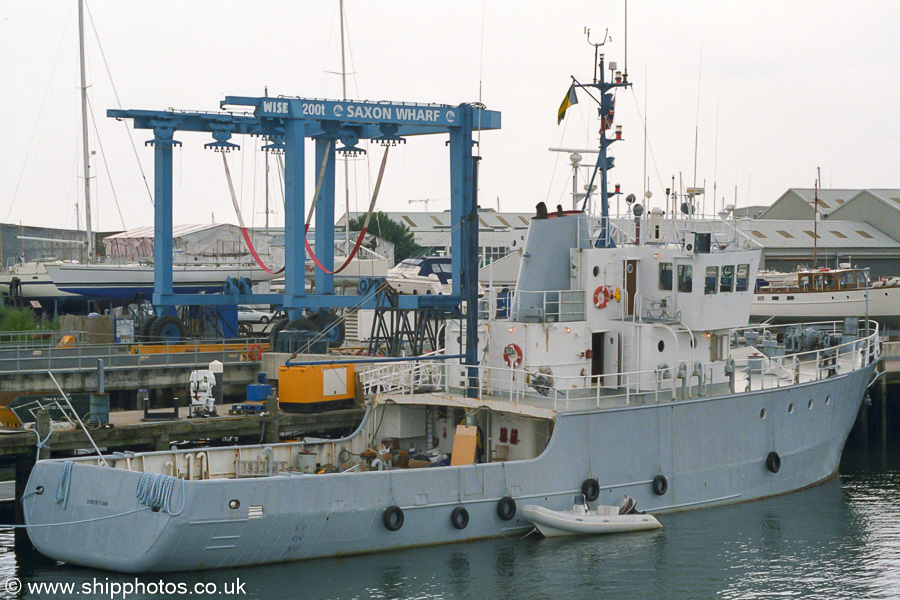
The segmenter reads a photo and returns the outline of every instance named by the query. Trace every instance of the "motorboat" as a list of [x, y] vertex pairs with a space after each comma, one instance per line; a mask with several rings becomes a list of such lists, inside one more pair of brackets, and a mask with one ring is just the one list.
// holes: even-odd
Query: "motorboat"
[[791, 273], [761, 273], [757, 276], [755, 292], [751, 309], [751, 317], [756, 320], [767, 320], [778, 323], [801, 320], [808, 321], [824, 321], [847, 317], [870, 318], [885, 326], [900, 326], [900, 277], [886, 277], [870, 280], [867, 270], [843, 265], [839, 268], [799, 269]]
[[635, 512], [633, 500], [627, 497], [618, 505], [597, 505], [594, 509], [590, 508], [583, 495], [578, 494], [571, 510], [554, 510], [538, 505], [526, 505], [522, 507], [522, 515], [524, 519], [534, 523], [536, 529], [545, 537], [592, 534], [609, 534], [658, 529], [663, 527], [653, 515]]

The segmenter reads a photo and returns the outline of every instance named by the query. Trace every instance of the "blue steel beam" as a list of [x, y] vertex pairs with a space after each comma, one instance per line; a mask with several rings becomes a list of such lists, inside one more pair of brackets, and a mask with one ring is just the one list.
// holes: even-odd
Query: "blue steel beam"
[[[391, 124], [400, 125], [396, 135], [405, 136], [438, 133], [461, 126], [461, 106], [426, 104], [356, 101], [340, 101], [321, 99], [226, 96], [220, 106], [246, 106], [254, 108], [254, 113], [258, 118], [301, 119], [319, 122], [337, 121], [346, 124], [368, 125]], [[499, 129], [501, 122], [500, 113], [471, 105], [461, 105], [473, 112], [472, 125], [474, 131]], [[374, 139], [378, 137], [370, 128], [365, 128], [360, 139]]]
[[[327, 154], [329, 165], [323, 178], [317, 210], [316, 245], [324, 265], [333, 271], [334, 149], [336, 139], [351, 147], [361, 139], [394, 141], [407, 136], [450, 132], [450, 147], [453, 293], [448, 296], [401, 296], [400, 308], [466, 306], [466, 359], [469, 396], [477, 395], [477, 276], [478, 222], [476, 188], [477, 158], [472, 156], [473, 131], [500, 129], [500, 113], [467, 104], [458, 106], [377, 102], [336, 101], [312, 99], [227, 96], [221, 105], [254, 107], [254, 115], [226, 113], [196, 113], [165, 111], [109, 110], [108, 117], [133, 119], [135, 128], [155, 130], [156, 233], [154, 305], [168, 309], [178, 304], [213, 305], [259, 302], [283, 305], [292, 319], [300, 316], [305, 309], [360, 305], [359, 297], [333, 296], [333, 277], [316, 272], [316, 295], [305, 295], [305, 246], [304, 145], [306, 137], [315, 138], [317, 174]], [[175, 130], [211, 133], [222, 144], [233, 134], [265, 135], [285, 146], [285, 295], [197, 295], [172, 293], [172, 168], [171, 155], [172, 137]], [[374, 306], [374, 296], [361, 301], [364, 306]]]
[[[316, 202], [315, 251], [319, 260], [328, 271], [334, 272], [334, 216], [335, 208], [334, 204], [335, 196], [335, 140], [322, 138], [317, 138], [315, 143], [316, 159], [315, 175], [316, 179], [314, 184], [318, 189], [318, 198]], [[334, 279], [333, 274], [317, 268], [315, 272], [315, 295], [334, 295]], [[324, 173], [321, 169], [324, 160], [325, 168]]]
[[[162, 305], [169, 306], [187, 305], [204, 306], [213, 306], [257, 303], [281, 306], [285, 295], [277, 294], [190, 294], [174, 293], [159, 296]], [[304, 305], [311, 310], [318, 310], [324, 308], [375, 308], [375, 295], [363, 299], [358, 296], [324, 295], [306, 295]], [[399, 309], [416, 309], [425, 307], [451, 309], [459, 306], [460, 300], [459, 296], [443, 295], [416, 296], [403, 294], [399, 299]]]
[[305, 153], [305, 122], [301, 120], [286, 120], [285, 125], [285, 242], [285, 290], [282, 304], [288, 313], [290, 319], [299, 318], [307, 304], [305, 300], [305, 269], [306, 253], [304, 245], [305, 234], [304, 227], [305, 210], [304, 179]]

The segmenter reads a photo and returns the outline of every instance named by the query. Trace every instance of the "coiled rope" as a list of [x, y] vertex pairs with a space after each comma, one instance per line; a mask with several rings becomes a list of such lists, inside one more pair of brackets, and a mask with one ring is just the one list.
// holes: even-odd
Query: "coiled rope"
[[[186, 485], [184, 480], [174, 476], [143, 472], [138, 483], [135, 494], [140, 504], [156, 509], [161, 509], [173, 517], [181, 514], [186, 505]], [[172, 492], [177, 481], [181, 480], [182, 487], [182, 501], [181, 506], [177, 512], [172, 511]]]
[[59, 475], [55, 498], [57, 504], [62, 503], [64, 511], [67, 507], [71, 479], [71, 474], [74, 463], [71, 461], [65, 461]]

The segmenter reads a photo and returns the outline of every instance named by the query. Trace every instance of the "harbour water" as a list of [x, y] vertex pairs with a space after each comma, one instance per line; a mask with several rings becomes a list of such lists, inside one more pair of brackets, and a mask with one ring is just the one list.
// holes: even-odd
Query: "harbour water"
[[[663, 529], [653, 532], [604, 537], [545, 539], [529, 536], [360, 556], [237, 569], [161, 575], [120, 575], [56, 564], [14, 553], [11, 530], [4, 530], [0, 539], [6, 552], [0, 555], [0, 598], [176, 598], [201, 593], [225, 598], [370, 599], [549, 599], [556, 598], [703, 599], [847, 599], [900, 597], [900, 444], [886, 450], [847, 447], [839, 476], [821, 485], [793, 494], [725, 507], [662, 516]], [[36, 591], [36, 584], [72, 584], [72, 590]], [[10, 577], [23, 585], [17, 594], [5, 587]]]

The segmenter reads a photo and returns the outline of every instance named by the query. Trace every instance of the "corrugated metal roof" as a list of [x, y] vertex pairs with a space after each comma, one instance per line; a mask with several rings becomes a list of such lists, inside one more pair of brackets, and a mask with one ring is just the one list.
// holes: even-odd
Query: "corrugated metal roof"
[[[440, 212], [390, 212], [386, 213], [391, 220], [407, 225], [411, 230], [418, 233], [423, 231], [447, 229], [452, 228], [450, 211]], [[478, 211], [481, 230], [488, 230], [526, 229], [534, 213], [512, 213], [489, 211]], [[351, 212], [350, 216], [354, 219], [367, 213]]]
[[814, 235], [818, 236], [819, 247], [876, 248], [895, 251], [900, 248], [900, 242], [882, 233], [869, 224], [852, 221], [819, 221], [814, 228], [812, 221], [762, 220], [753, 220], [750, 233], [753, 239], [765, 248], [813, 248]]
[[827, 215], [837, 209], [857, 195], [863, 190], [859, 189], [828, 189], [802, 188], [791, 188], [790, 190], [799, 196], [811, 206], [812, 206], [817, 195], [819, 200], [819, 204], [818, 213]]
[[[173, 226], [173, 237], [179, 237], [218, 228], [236, 228], [236, 225], [227, 224], [199, 224], [177, 225]], [[154, 238], [155, 226], [146, 226], [133, 229], [106, 237], [106, 239]]]

